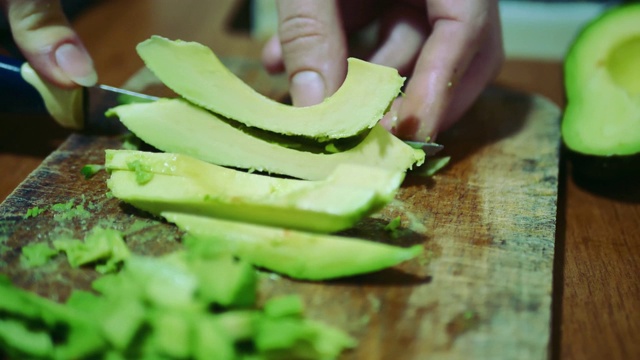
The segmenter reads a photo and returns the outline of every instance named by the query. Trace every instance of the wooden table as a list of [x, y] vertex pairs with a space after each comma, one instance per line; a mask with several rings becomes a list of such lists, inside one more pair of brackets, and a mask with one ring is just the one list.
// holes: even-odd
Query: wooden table
[[[627, 185], [599, 191], [588, 190], [577, 184], [570, 171], [570, 164], [563, 158], [561, 164], [560, 192], [558, 210], [552, 332], [550, 357], [566, 359], [627, 359], [640, 358], [640, 245], [640, 187]], [[246, 31], [246, 15], [234, 0], [204, 2], [198, 1], [141, 0], [133, 2], [122, 0], [99, 1], [78, 15], [73, 22], [93, 57], [102, 83], [120, 85], [143, 66], [133, 47], [152, 34], [167, 35], [176, 38], [183, 37], [222, 49], [229, 56], [256, 57], [261, 47], [250, 40]], [[3, 125], [0, 134], [0, 201], [6, 198], [17, 185], [52, 151], [65, 139], [69, 132], [60, 129], [45, 119], [25, 116]], [[509, 60], [505, 65], [497, 81], [499, 85], [545, 96], [560, 106], [564, 106], [561, 63]], [[230, 18], [239, 19], [233, 23]]]

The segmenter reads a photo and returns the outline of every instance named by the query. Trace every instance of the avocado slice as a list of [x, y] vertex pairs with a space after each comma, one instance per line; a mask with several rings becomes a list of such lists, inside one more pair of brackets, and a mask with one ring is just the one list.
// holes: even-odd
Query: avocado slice
[[348, 59], [348, 71], [345, 81], [336, 93], [318, 105], [307, 107], [296, 107], [280, 103], [261, 95], [228, 70], [209, 48], [196, 42], [174, 41], [158, 36], [153, 36], [137, 45], [137, 52], [150, 70], [167, 86], [181, 96], [193, 103], [226, 117], [257, 128], [287, 135], [299, 135], [324, 140], [351, 137], [375, 125], [382, 117], [392, 102], [399, 94], [405, 79], [393, 68], [379, 65], [352, 58]]
[[372, 272], [400, 264], [421, 254], [423, 250], [421, 244], [406, 248], [361, 239], [339, 236], [309, 233], [282, 228], [243, 223], [201, 216], [172, 212], [164, 212], [160, 215], [188, 233], [185, 242], [190, 251], [208, 253], [228, 252], [250, 263], [297, 279], [320, 280], [343, 277]]
[[[105, 166], [112, 174], [106, 183], [114, 196], [143, 210], [156, 214], [165, 211], [176, 211], [318, 232], [333, 232], [349, 228], [362, 218], [378, 210], [391, 201], [404, 178], [404, 172], [392, 172], [384, 169], [354, 164], [342, 164], [325, 180], [311, 181], [272, 177], [244, 172], [211, 164], [181, 154], [143, 152], [131, 150], [107, 150]], [[140, 181], [140, 171], [147, 174], [144, 183]]]
[[640, 26], [640, 4], [617, 6], [605, 12], [585, 26], [574, 42], [565, 59], [564, 67], [567, 102], [561, 129], [563, 141], [569, 151], [575, 175], [601, 179], [623, 176], [636, 175], [640, 174]]
[[222, 119], [217, 115], [181, 99], [160, 99], [151, 103], [137, 103], [118, 106], [107, 111], [107, 116], [118, 116], [120, 120], [128, 129], [145, 142], [164, 152], [185, 154], [214, 164], [289, 176], [309, 180], [318, 180], [326, 178], [341, 164], [351, 163], [383, 168], [393, 172], [405, 171], [414, 165], [419, 166], [424, 162], [425, 156], [424, 151], [412, 148], [384, 129], [381, 125], [377, 125], [355, 146], [347, 150], [327, 154], [310, 152], [289, 148], [249, 135]]

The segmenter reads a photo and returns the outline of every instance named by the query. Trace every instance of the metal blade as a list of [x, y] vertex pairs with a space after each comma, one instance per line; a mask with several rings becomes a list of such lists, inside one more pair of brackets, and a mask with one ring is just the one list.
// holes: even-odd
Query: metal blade
[[85, 89], [85, 96], [84, 98], [86, 111], [84, 128], [86, 132], [95, 134], [106, 135], [124, 134], [127, 130], [117, 117], [113, 117], [107, 118], [104, 113], [109, 109], [118, 105], [136, 102], [147, 102], [156, 101], [158, 97], [135, 92], [106, 85], [99, 85]]
[[404, 141], [404, 142], [412, 147], [417, 149], [421, 149], [425, 152], [426, 156], [432, 156], [436, 154], [441, 151], [444, 147], [443, 145], [435, 143], [430, 142], [408, 141]]

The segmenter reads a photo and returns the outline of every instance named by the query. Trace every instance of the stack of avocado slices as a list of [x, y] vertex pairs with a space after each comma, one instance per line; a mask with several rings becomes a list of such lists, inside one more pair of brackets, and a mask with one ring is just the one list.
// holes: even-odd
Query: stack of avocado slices
[[[377, 124], [399, 93], [404, 80], [394, 69], [350, 58], [347, 79], [336, 93], [318, 105], [302, 108], [286, 105], [267, 98], [256, 92], [229, 71], [210, 49], [198, 43], [153, 36], [138, 45], [137, 50], [144, 62], [164, 84], [182, 97], [122, 105], [108, 111], [109, 116], [116, 116], [135, 136], [162, 152], [107, 150], [105, 167], [112, 174], [107, 184], [115, 197], [174, 223], [188, 234], [263, 268], [295, 278], [319, 280], [376, 271], [402, 262], [421, 254], [421, 245], [404, 248], [368, 240], [339, 237], [331, 233], [348, 229], [365, 217], [379, 210], [393, 199], [409, 168], [423, 164], [425, 157], [424, 151], [410, 147]], [[360, 254], [359, 261], [320, 259], [318, 254], [332, 258], [331, 243], [345, 248], [345, 253]], [[262, 249], [250, 254], [249, 248]], [[257, 241], [270, 245], [256, 246]], [[321, 264], [332, 263], [331, 269]], [[282, 261], [267, 261], [271, 257]]]

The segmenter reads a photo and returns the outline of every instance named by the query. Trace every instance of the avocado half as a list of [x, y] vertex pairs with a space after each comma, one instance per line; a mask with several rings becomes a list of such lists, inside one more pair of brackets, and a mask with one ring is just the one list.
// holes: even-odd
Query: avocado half
[[640, 3], [611, 8], [585, 26], [578, 35], [567, 55], [564, 65], [564, 72], [567, 103], [562, 122], [561, 133], [571, 161], [574, 174], [580, 177], [599, 180], [635, 177], [640, 175]]

